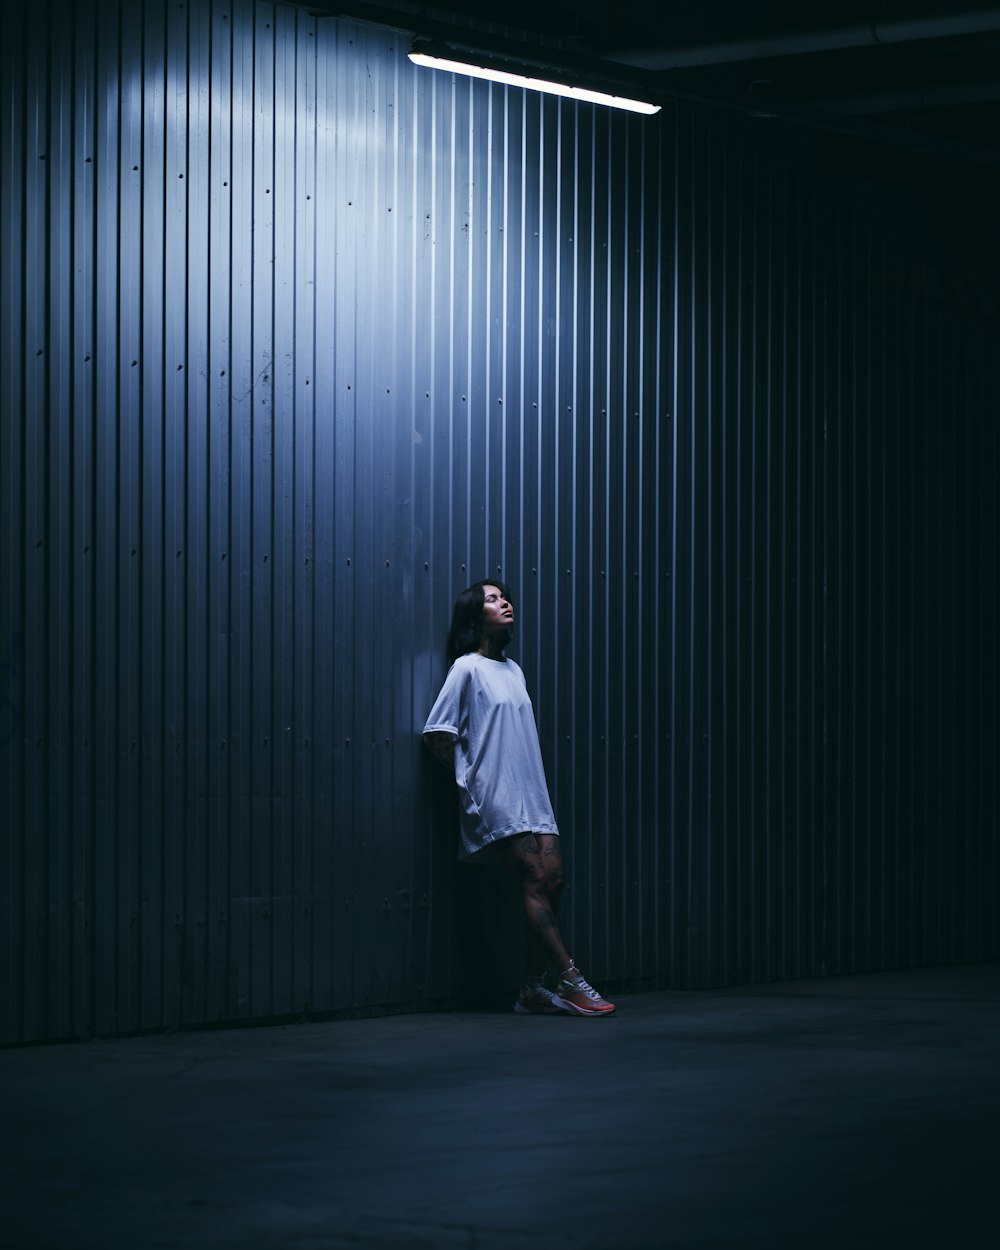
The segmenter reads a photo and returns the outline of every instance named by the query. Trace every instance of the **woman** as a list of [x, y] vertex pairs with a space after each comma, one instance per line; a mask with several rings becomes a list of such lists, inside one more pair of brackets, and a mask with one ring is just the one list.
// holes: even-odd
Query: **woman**
[[[528, 937], [525, 977], [513, 1010], [536, 1014], [570, 1013], [588, 1017], [610, 1015], [616, 1009], [585, 981], [565, 949], [555, 916], [564, 883], [559, 834], [549, 799], [532, 708], [521, 668], [503, 654], [513, 632], [514, 614], [507, 588], [489, 579], [465, 589], [455, 602], [447, 647], [451, 667], [422, 733], [426, 744], [454, 774], [460, 793], [461, 859], [497, 859], [514, 869], [523, 901]], [[553, 969], [552, 986], [546, 984], [546, 963]]]

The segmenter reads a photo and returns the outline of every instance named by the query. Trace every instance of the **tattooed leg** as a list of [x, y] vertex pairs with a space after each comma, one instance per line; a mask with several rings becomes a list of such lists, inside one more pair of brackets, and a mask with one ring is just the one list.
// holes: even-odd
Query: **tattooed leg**
[[564, 872], [559, 837], [554, 835], [538, 835], [545, 874], [547, 896], [553, 913], [557, 915], [559, 902], [564, 888]]
[[527, 833], [507, 839], [503, 844], [503, 852], [509, 863], [513, 865], [524, 908], [527, 930], [527, 976], [540, 976], [544, 973], [546, 962], [550, 960], [557, 969], [564, 969], [570, 962], [559, 929], [553, 904], [557, 903], [562, 884], [561, 858], [556, 847], [554, 853], [548, 845], [551, 841], [557, 843], [559, 839], [551, 835], [538, 835]]
[[[559, 837], [554, 835], [538, 835], [545, 876], [546, 895], [553, 917], [558, 917], [558, 909], [564, 886], [564, 870]], [[555, 972], [561, 972], [568, 964], [570, 957], [566, 956], [566, 962], [561, 962], [561, 957], [549, 959]], [[546, 951], [546, 958], [550, 954]]]

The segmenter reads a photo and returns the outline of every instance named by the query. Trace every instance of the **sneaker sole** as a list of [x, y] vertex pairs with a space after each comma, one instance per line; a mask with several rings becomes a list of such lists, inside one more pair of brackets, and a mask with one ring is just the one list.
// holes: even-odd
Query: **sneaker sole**
[[518, 1001], [516, 1001], [513, 1008], [514, 1012], [520, 1014], [540, 1014], [544, 1015], [565, 1014], [565, 1009], [561, 1006], [548, 1006], [543, 1008], [533, 1009], [524, 1006]]
[[615, 1005], [610, 1005], [606, 1008], [600, 1009], [586, 1009], [556, 995], [554, 995], [553, 1000], [566, 1010], [572, 1013], [587, 1017], [595, 1017], [608, 1016], [615, 1013], [616, 1009]]

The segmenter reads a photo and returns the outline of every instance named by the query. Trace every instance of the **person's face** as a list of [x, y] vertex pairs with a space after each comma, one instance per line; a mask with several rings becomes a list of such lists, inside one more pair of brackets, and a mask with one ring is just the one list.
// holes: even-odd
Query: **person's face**
[[487, 637], [495, 636], [510, 629], [514, 623], [514, 613], [512, 605], [509, 600], [504, 597], [499, 587], [487, 584], [483, 589], [484, 593], [483, 613], [482, 618], [484, 632]]

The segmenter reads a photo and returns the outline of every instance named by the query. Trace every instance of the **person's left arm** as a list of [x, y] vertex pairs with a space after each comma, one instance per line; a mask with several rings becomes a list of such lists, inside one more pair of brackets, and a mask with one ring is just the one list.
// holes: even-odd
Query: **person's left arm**
[[423, 742], [437, 760], [454, 773], [454, 759], [456, 739], [448, 734], [441, 732], [429, 732], [423, 734]]

